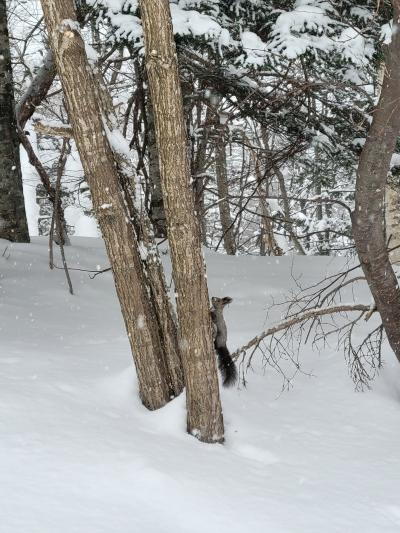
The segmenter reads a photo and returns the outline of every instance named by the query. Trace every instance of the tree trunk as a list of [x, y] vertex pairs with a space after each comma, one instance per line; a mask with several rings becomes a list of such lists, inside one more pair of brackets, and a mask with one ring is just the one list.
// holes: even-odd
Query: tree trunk
[[20, 160], [14, 98], [10, 46], [8, 33], [7, 20], [6, 0], [0, 0], [0, 238], [6, 239], [17, 242], [29, 242], [29, 235], [24, 202], [21, 167]]
[[61, 222], [62, 228], [62, 233], [55, 232], [55, 241], [57, 244], [68, 245], [70, 244], [64, 212], [60, 198], [55, 205], [55, 189], [49, 178], [48, 173], [35, 153], [27, 134], [23, 131], [28, 121], [32, 116], [37, 108], [45, 98], [53, 82], [56, 75], [56, 68], [54, 58], [51, 50], [48, 50], [42, 65], [36, 74], [27, 90], [22, 96], [16, 107], [16, 111], [19, 134], [19, 139], [24, 148], [27, 153], [30, 164], [35, 167], [50, 200], [53, 205], [54, 212], [58, 212], [58, 218]]
[[204, 263], [202, 258], [199, 227], [194, 211], [194, 200], [190, 176], [182, 98], [169, 4], [169, 0], [140, 0], [140, 6], [145, 42], [147, 69], [155, 119], [156, 135], [159, 151], [162, 186], [176, 293], [179, 324], [180, 341], [186, 388], [188, 432], [205, 442], [223, 442], [223, 422], [211, 329], [208, 294]]
[[149, 160], [149, 178], [151, 191], [150, 200], [150, 208], [149, 215], [154, 227], [155, 236], [159, 238], [165, 238], [167, 235], [167, 231], [165, 213], [161, 185], [161, 179], [159, 161], [159, 157], [156, 139], [153, 107], [150, 99], [148, 96], [146, 109], [147, 113], [148, 152]]
[[285, 229], [289, 236], [289, 238], [293, 243], [299, 255], [307, 255], [303, 247], [296, 235], [295, 230], [291, 221], [290, 206], [285, 182], [285, 178], [282, 172], [277, 166], [273, 166], [273, 171], [276, 176], [278, 180], [280, 193], [282, 197], [283, 209], [284, 216], [286, 221], [284, 225]]
[[386, 235], [389, 249], [395, 248], [390, 253], [390, 261], [397, 264], [400, 262], [400, 192], [398, 184], [388, 184], [385, 189], [385, 213]]
[[352, 217], [354, 239], [362, 267], [382, 320], [385, 331], [392, 348], [400, 362], [400, 292], [397, 280], [389, 260], [384, 229], [384, 192], [391, 159], [400, 130], [399, 104], [400, 96], [400, 34], [398, 21], [400, 16], [400, 0], [392, 1], [394, 10], [392, 40], [386, 51], [386, 66], [382, 90], [377, 107], [373, 114], [373, 120], [360, 157], [356, 184], [355, 207]]
[[[132, 165], [125, 152], [114, 152], [114, 158], [117, 164], [119, 179], [131, 220], [134, 225], [141, 255], [142, 268], [145, 275], [146, 289], [149, 295], [155, 316], [162, 346], [166, 371], [166, 377], [172, 396], [177, 396], [182, 392], [184, 385], [182, 364], [178, 340], [177, 325], [175, 314], [168, 296], [163, 268], [155, 239], [152, 223], [144, 206], [134, 206], [134, 174]], [[117, 121], [114, 110], [111, 97], [107, 90], [100, 72], [95, 68], [95, 76], [98, 81], [98, 98], [101, 103], [104, 118], [110, 131], [114, 130], [117, 126]]]
[[273, 223], [271, 219], [271, 214], [267, 200], [266, 181], [267, 177], [259, 181], [257, 189], [259, 197], [259, 207], [261, 216], [260, 225], [260, 255], [264, 256], [268, 255], [281, 256], [285, 254], [277, 242], [274, 233]]
[[156, 321], [146, 288], [136, 236], [127, 211], [112, 150], [110, 146], [110, 134], [104, 124], [101, 108], [96, 96], [100, 90], [88, 63], [83, 40], [80, 35], [73, 0], [42, 0], [42, 6], [51, 44], [62, 85], [74, 136], [91, 193], [93, 205], [102, 232], [114, 277], [117, 293], [131, 346], [139, 380], [140, 396], [144, 405], [150, 409], [159, 408], [169, 401], [171, 392], [168, 383], [165, 361]]
[[218, 204], [223, 237], [224, 246], [225, 250], [228, 255], [236, 255], [236, 247], [233, 224], [231, 219], [229, 201], [229, 192], [227, 170], [225, 131], [224, 125], [219, 123], [216, 129], [215, 152], [215, 162], [217, 185], [219, 203]]
[[257, 181], [257, 190], [259, 198], [260, 219], [260, 255], [264, 256], [268, 254], [269, 255], [281, 256], [284, 254], [282, 249], [277, 242], [274, 233], [274, 225], [271, 219], [271, 214], [267, 200], [269, 192], [270, 177], [269, 172], [265, 169], [268, 169], [268, 144], [266, 132], [262, 130], [262, 138], [265, 150], [264, 154], [255, 154], [255, 170]]
[[[322, 222], [324, 218], [323, 209], [323, 205], [321, 201], [319, 201], [316, 206], [316, 218], [320, 223], [318, 226], [319, 233], [317, 234], [318, 242], [318, 251], [319, 255], [329, 255], [329, 251], [326, 247], [327, 243], [326, 243], [324, 238], [324, 234], [321, 230]], [[317, 177], [314, 176], [315, 180], [315, 193], [317, 196], [321, 196], [322, 190], [321, 184]]]
[[[207, 106], [204, 121], [202, 127], [202, 134], [197, 143], [197, 149], [196, 154], [193, 160], [192, 174], [194, 181], [195, 208], [201, 232], [201, 240], [203, 245], [207, 246], [207, 229], [205, 209], [205, 198], [204, 189], [206, 181], [204, 175], [206, 171], [207, 161], [207, 148], [209, 141], [209, 128], [212, 118], [212, 111], [209, 105]], [[198, 125], [201, 125], [202, 106], [201, 101], [197, 102]]]
[[226, 146], [222, 133], [220, 133], [215, 143], [216, 173], [218, 196], [219, 201], [218, 204], [225, 251], [229, 255], [236, 255], [236, 245], [234, 235], [234, 229], [230, 213], [229, 198], [229, 192], [227, 175]]

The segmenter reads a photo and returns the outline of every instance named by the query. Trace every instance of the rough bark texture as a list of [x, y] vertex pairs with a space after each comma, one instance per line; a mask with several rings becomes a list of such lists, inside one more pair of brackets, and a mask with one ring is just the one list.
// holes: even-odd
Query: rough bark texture
[[[146, 291], [150, 296], [150, 300], [157, 322], [157, 326], [163, 351], [165, 375], [172, 396], [178, 396], [182, 391], [184, 386], [183, 371], [178, 340], [177, 325], [175, 314], [168, 296], [163, 267], [155, 240], [152, 222], [141, 202], [134, 203], [135, 193], [134, 189], [135, 183], [135, 176], [133, 166], [126, 152], [114, 151], [114, 159], [116, 163], [120, 183], [131, 221], [134, 227], [141, 252], [141, 264], [146, 284]], [[118, 125], [111, 97], [104, 83], [103, 77], [98, 69], [94, 68], [93, 73], [97, 81], [96, 86], [98, 100], [101, 104], [104, 119], [110, 132], [117, 129]]]
[[112, 269], [123, 316], [131, 345], [139, 381], [140, 396], [144, 405], [150, 409], [159, 408], [169, 401], [170, 396], [161, 344], [157, 325], [148, 296], [141, 266], [141, 261], [136, 238], [119, 184], [119, 178], [113, 155], [104, 126], [101, 110], [96, 96], [98, 88], [87, 59], [84, 44], [79, 33], [73, 0], [47, 0], [42, 2], [43, 11], [58, 72], [60, 77], [77, 146], [91, 193], [93, 205], [103, 236]]
[[400, 193], [398, 185], [387, 185], [385, 191], [385, 212], [386, 234], [390, 249], [394, 248], [390, 254], [390, 259], [392, 263], [400, 263]]
[[[207, 106], [204, 121], [202, 125], [202, 134], [198, 140], [196, 155], [193, 159], [192, 174], [194, 181], [195, 207], [196, 213], [198, 219], [201, 232], [201, 240], [203, 245], [207, 246], [207, 233], [204, 196], [205, 179], [205, 175], [207, 164], [207, 148], [209, 141], [209, 126], [212, 121], [212, 112], [211, 107]], [[202, 107], [201, 102], [197, 103], [198, 122], [200, 125], [201, 121]]]
[[6, 239], [17, 242], [29, 242], [29, 236], [24, 201], [19, 150], [19, 143], [16, 126], [15, 108], [9, 37], [7, 23], [6, 0], [0, 0], [0, 238]]
[[147, 69], [155, 119], [157, 143], [159, 150], [161, 177], [177, 302], [181, 351], [185, 377], [187, 405], [187, 430], [204, 442], [223, 442], [223, 422], [211, 328], [208, 293], [197, 218], [194, 212], [194, 200], [190, 176], [182, 98], [169, 4], [169, 0], [141, 0], [140, 5], [145, 41]]
[[400, 130], [400, 33], [399, 28], [400, 0], [396, 0], [393, 4], [394, 10], [394, 25], [391, 43], [386, 50], [386, 70], [381, 93], [377, 107], [373, 114], [373, 120], [360, 159], [357, 175], [355, 203], [355, 209], [352, 215], [354, 237], [357, 250], [364, 273], [381, 316], [383, 325], [391, 346], [400, 362], [400, 291], [396, 277], [391, 266], [387, 249], [383, 222], [384, 198], [385, 185], [391, 159]]
[[147, 100], [147, 122], [148, 150], [149, 164], [148, 168], [151, 191], [149, 215], [154, 227], [155, 236], [159, 238], [165, 238], [167, 235], [167, 230], [165, 213], [161, 185], [161, 181], [158, 150], [156, 140], [153, 107], [149, 97]]
[[236, 249], [233, 224], [231, 219], [229, 201], [229, 194], [227, 170], [226, 149], [224, 126], [219, 123], [217, 130], [217, 135], [215, 143], [215, 162], [217, 185], [219, 202], [218, 204], [223, 235], [224, 248], [228, 255], [235, 255]]

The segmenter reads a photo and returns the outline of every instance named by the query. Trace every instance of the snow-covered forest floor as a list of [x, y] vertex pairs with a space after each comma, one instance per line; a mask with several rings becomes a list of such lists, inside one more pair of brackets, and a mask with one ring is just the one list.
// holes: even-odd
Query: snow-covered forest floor
[[[175, 532], [262, 533], [394, 533], [400, 531], [400, 367], [386, 348], [385, 365], [371, 392], [355, 393], [342, 354], [333, 347], [318, 354], [309, 347], [301, 348], [303, 374], [298, 374], [290, 391], [280, 394], [282, 379], [271, 371], [248, 373], [247, 389], [222, 390], [226, 437], [226, 445], [205, 445], [185, 433], [184, 395], [158, 412], [147, 412], [139, 401], [131, 356], [110, 272], [91, 280], [85, 272], [71, 271], [75, 295], [68, 294], [63, 270], [48, 270], [47, 239], [37, 238], [29, 245], [0, 244], [0, 533], [164, 533]], [[230, 347], [232, 351], [279, 318], [277, 311], [265, 319], [271, 296], [279, 299], [294, 283], [291, 270], [307, 284], [340, 265], [342, 260], [317, 257], [293, 258], [231, 257], [206, 253], [210, 294], [217, 296], [229, 295], [235, 300], [226, 311]], [[67, 249], [69, 266], [91, 269], [108, 266], [100, 239], [74, 238], [72, 247]], [[359, 302], [368, 303], [371, 298], [363, 288]]]

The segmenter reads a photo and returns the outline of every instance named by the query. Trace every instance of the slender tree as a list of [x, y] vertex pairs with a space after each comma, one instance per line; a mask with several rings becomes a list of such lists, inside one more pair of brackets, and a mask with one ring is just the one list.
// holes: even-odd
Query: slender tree
[[229, 194], [228, 177], [226, 151], [226, 141], [225, 137], [226, 129], [225, 124], [222, 123], [218, 115], [218, 122], [216, 126], [215, 155], [215, 165], [218, 196], [219, 201], [218, 205], [223, 236], [224, 247], [227, 254], [230, 255], [235, 255], [236, 251], [236, 247], [233, 223], [231, 218], [229, 200]]
[[17, 242], [29, 242], [29, 236], [24, 201], [18, 137], [16, 121], [10, 46], [7, 23], [7, 11], [6, 0], [0, 0], [0, 237]]
[[137, 239], [121, 189], [118, 171], [110, 143], [113, 143], [112, 133], [106, 126], [98, 97], [99, 87], [88, 61], [85, 50], [85, 45], [80, 34], [73, 0], [47, 0], [41, 2], [57, 69], [62, 85], [75, 140], [90, 189], [94, 209], [102, 232], [113, 273], [116, 287], [137, 371], [141, 400], [148, 409], [155, 409], [164, 405], [175, 392], [170, 389], [167, 367], [159, 334], [158, 326], [149, 297], [143, 272]]
[[199, 226], [194, 207], [194, 197], [191, 182], [181, 88], [169, 4], [169, 0], [140, 0], [140, 4], [145, 43], [147, 71], [154, 112], [156, 135], [159, 153], [161, 180], [177, 300], [180, 340], [186, 388], [187, 408], [187, 430], [204, 442], [221, 442], [223, 438], [223, 422], [211, 328], [208, 293], [204, 262], [202, 257]]
[[400, 131], [400, 30], [399, 26], [400, 14], [400, 0], [393, 0], [393, 26], [391, 42], [386, 51], [386, 68], [380, 96], [366, 141], [361, 154], [357, 173], [355, 203], [355, 208], [352, 214], [353, 231], [356, 247], [364, 273], [381, 317], [391, 347], [400, 361], [400, 290], [396, 276], [390, 263], [384, 227], [384, 195], [386, 182], [391, 160]]

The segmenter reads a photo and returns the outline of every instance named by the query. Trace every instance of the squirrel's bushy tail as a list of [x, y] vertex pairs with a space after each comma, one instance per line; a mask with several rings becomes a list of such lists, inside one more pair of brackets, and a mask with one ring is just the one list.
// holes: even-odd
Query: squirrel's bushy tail
[[237, 370], [235, 364], [230, 355], [229, 351], [226, 346], [219, 347], [215, 347], [218, 357], [218, 364], [222, 377], [222, 382], [223, 386], [228, 387], [232, 386], [236, 383], [237, 379]]

